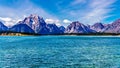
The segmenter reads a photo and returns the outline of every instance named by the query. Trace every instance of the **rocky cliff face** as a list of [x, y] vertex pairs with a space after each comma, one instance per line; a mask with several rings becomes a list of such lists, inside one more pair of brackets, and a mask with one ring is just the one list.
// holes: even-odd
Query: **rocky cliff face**
[[[33, 15], [31, 14], [30, 16], [25, 18], [22, 22], [22, 23], [26, 24], [30, 27], [36, 32], [34, 33], [38, 33], [42, 31], [43, 32], [46, 32], [47, 28], [46, 30], [46, 24], [43, 18], [38, 16], [39, 15]], [[46, 31], [44, 31], [44, 30], [45, 30]]]
[[6, 26], [1, 22], [0, 23], [0, 32], [8, 31], [8, 27]]
[[62, 32], [61, 32], [59, 28], [54, 24], [46, 24], [46, 23], [43, 18], [37, 15], [32, 15], [32, 14], [28, 17], [27, 17], [21, 22], [19, 23], [26, 24], [31, 28], [33, 29], [36, 34], [55, 34], [64, 33]]
[[66, 28], [65, 33], [92, 33], [95, 32], [88, 27], [81, 23], [77, 21], [75, 22], [73, 22]]

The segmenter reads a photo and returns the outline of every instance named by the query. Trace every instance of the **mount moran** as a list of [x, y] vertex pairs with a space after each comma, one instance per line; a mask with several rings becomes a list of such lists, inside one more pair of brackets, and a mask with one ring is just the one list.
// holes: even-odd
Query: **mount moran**
[[37, 34], [45, 35], [46, 34], [50, 34], [48, 35], [55, 34], [75, 34], [73, 33], [77, 34], [75, 33], [80, 34], [88, 34], [95, 33], [93, 34], [98, 33], [114, 33], [119, 34], [120, 32], [120, 19], [117, 20], [110, 24], [95, 23], [94, 25], [85, 25], [81, 23], [78, 21], [71, 22], [70, 25], [69, 24], [66, 28], [63, 26], [58, 27], [56, 24], [47, 24], [42, 17], [41, 17], [37, 15], [33, 15], [31, 14], [30, 16], [25, 18], [23, 21], [19, 21], [18, 23], [11, 27], [7, 27], [7, 26], [2, 23], [4, 22], [0, 22], [0, 33], [7, 32], [22, 33]]

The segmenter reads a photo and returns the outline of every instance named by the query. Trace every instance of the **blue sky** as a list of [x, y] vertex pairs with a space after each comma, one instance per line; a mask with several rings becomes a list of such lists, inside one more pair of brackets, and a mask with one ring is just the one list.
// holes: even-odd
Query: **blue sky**
[[120, 0], [88, 0], [0, 0], [0, 20], [4, 22], [4, 24], [8, 25], [8, 26], [16, 24], [18, 21], [23, 20], [23, 19], [31, 14], [36, 14], [44, 18], [47, 23], [54, 23], [58, 25], [62, 25], [66, 26], [72, 22], [73, 21], [79, 21], [84, 24], [93, 24], [97, 22], [108, 23], [110, 23], [119, 18], [120, 18]]

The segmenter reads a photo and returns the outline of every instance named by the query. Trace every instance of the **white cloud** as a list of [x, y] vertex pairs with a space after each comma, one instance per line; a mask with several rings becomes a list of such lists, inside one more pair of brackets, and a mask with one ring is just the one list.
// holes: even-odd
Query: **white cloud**
[[18, 19], [13, 19], [9, 17], [0, 17], [0, 21], [2, 21], [4, 25], [5, 24], [7, 26], [12, 26], [16, 24], [17, 22], [21, 20], [21, 19], [16, 20]]
[[67, 19], [64, 19], [63, 22], [66, 23], [71, 23], [71, 21]]
[[[58, 19], [56, 16], [52, 15], [47, 12], [42, 8], [39, 6], [34, 5], [30, 0], [25, 0], [24, 3], [20, 0], [21, 2], [20, 1], [18, 5], [20, 5], [16, 7], [18, 8], [12, 8], [8, 6], [4, 6], [0, 5], [0, 14], [1, 12], [0, 16], [5, 18], [7, 20], [4, 20], [8, 26], [10, 23], [14, 24], [21, 20], [23, 20], [23, 19], [31, 14], [36, 14], [46, 19], [49, 18]], [[11, 17], [12, 20], [10, 20]], [[5, 21], [8, 20], [10, 21]]]
[[115, 9], [113, 9], [114, 5], [113, 4], [117, 1], [115, 0], [108, 0], [110, 1], [106, 0], [73, 0], [71, 4], [70, 4], [72, 9], [73, 9], [75, 10], [67, 9], [63, 10], [63, 13], [68, 15], [65, 16], [73, 20], [77, 20], [81, 22], [81, 23], [88, 24], [93, 24], [97, 22], [101, 22], [105, 23], [102, 21], [106, 21], [104, 20], [112, 16], [114, 16], [110, 13]]
[[[92, 0], [89, 4], [89, 8], [92, 10], [90, 11], [89, 12], [85, 14], [85, 16], [80, 19], [87, 24], [90, 23], [88, 24], [93, 24], [97, 22], [100, 22], [111, 16], [111, 15], [108, 14], [114, 9], [110, 8], [115, 1], [116, 0], [108, 0], [110, 1], [104, 0], [99, 0], [101, 1], [97, 0]], [[104, 5], [104, 3], [105, 3], [105, 4]]]
[[0, 17], [0, 20], [7, 21], [7, 22], [13, 20], [11, 18], [5, 17], [7, 18]]
[[[105, 19], [106, 18], [110, 17], [109, 15], [111, 14], [109, 14], [113, 9], [111, 8], [109, 9], [116, 0], [108, 0], [110, 1], [106, 0], [71, 0], [72, 2], [66, 4], [65, 7], [63, 4], [63, 8], [61, 5], [63, 1], [64, 4], [63, 0], [61, 0], [61, 3], [57, 6], [59, 7], [55, 9], [58, 9], [60, 11], [58, 15], [60, 17], [56, 17], [57, 15], [56, 16], [51, 14], [48, 13], [50, 12], [45, 11], [43, 7], [42, 9], [41, 7], [36, 5], [29, 0], [25, 0], [24, 2], [24, 4], [21, 0], [18, 1], [21, 1], [18, 5], [20, 6], [15, 6], [18, 8], [13, 8], [8, 6], [4, 6], [0, 5], [0, 14], [1, 12], [0, 16], [6, 18], [6, 17], [10, 18], [14, 21], [16, 21], [16, 22], [12, 22], [12, 24], [15, 24], [17, 21], [18, 19], [22, 19], [23, 21], [24, 17], [31, 15], [29, 14], [37, 14], [41, 16], [45, 19], [46, 19], [48, 23], [54, 23], [58, 25], [62, 24], [65, 25], [67, 25], [64, 23], [68, 23], [71, 21], [67, 20], [63, 20], [61, 24], [58, 18], [61, 17], [61, 19], [63, 19], [67, 18], [67, 17], [73, 21], [73, 20], [77, 20], [81, 22], [81, 23], [88, 24], [93, 24], [93, 23], [101, 21]], [[7, 21], [5, 22], [9, 24]], [[6, 19], [9, 20], [11, 19]], [[56, 4], [58, 4], [57, 2]]]
[[[85, 9], [83, 13], [81, 10], [81, 9], [76, 11], [76, 14], [75, 11], [71, 13], [74, 13], [75, 17], [77, 15], [77, 17], [79, 18], [80, 22], [84, 23], [85, 24], [93, 24], [97, 22], [101, 22], [105, 20], [107, 18], [113, 16], [109, 14], [109, 13], [113, 11], [113, 9], [109, 7], [114, 6], [111, 4], [115, 3], [116, 0], [108, 0], [110, 1], [104, 0], [99, 0], [101, 1], [97, 0], [91, 0], [88, 4], [88, 5], [86, 9], [86, 11]], [[80, 15], [80, 14], [77, 13], [81, 13], [81, 14], [82, 15], [80, 16], [78, 16], [79, 15]]]
[[56, 19], [45, 19], [45, 22], [49, 24], [57, 24], [55, 25], [60, 26], [61, 24], [60, 25], [60, 20]]
[[[100, 0], [102, 1], [96, 0], [92, 0], [92, 2], [90, 4], [91, 7], [96, 8], [107, 8], [108, 7], [115, 2], [117, 1], [115, 0], [108, 0], [110, 1], [104, 0]], [[104, 5], [104, 3], [105, 3], [105, 4]]]

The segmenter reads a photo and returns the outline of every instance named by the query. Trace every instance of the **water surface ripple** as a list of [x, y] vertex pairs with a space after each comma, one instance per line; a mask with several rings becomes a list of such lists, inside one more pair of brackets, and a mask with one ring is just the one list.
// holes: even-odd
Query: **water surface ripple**
[[0, 68], [120, 68], [120, 37], [111, 37], [91, 36], [21, 36], [23, 37], [17, 36], [0, 36]]

